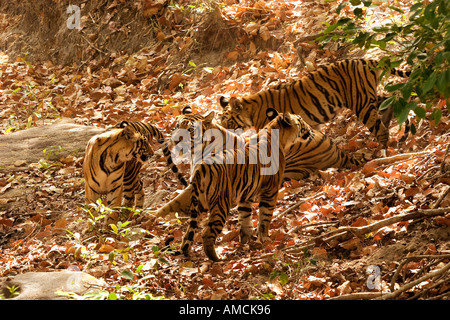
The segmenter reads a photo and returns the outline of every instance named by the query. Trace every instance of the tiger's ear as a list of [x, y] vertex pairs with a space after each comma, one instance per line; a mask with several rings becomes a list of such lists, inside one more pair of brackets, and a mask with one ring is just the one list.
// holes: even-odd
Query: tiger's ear
[[[122, 132], [122, 134], [126, 139], [134, 141], [138, 140], [137, 133], [133, 128], [131, 125], [130, 127], [126, 121], [122, 121], [125, 122], [126, 122], [126, 125], [125, 123]], [[122, 122], [121, 123], [122, 125]]]
[[120, 122], [113, 126], [115, 127], [112, 128], [124, 128], [129, 125], [128, 121], [122, 121]]
[[182, 109], [182, 114], [191, 114], [192, 112], [192, 107], [188, 105], [186, 106]]
[[267, 108], [266, 110], [266, 114], [267, 118], [271, 121], [272, 120], [278, 116], [278, 111], [276, 109], [272, 108]]
[[230, 103], [231, 108], [234, 112], [238, 112], [242, 111], [244, 107], [242, 103], [239, 99], [235, 97], [231, 97], [229, 100], [229, 105]]
[[209, 123], [212, 122], [215, 116], [215, 112], [214, 111], [210, 111], [209, 113], [204, 116], [204, 121]]
[[221, 96], [220, 99], [220, 105], [223, 107], [221, 108], [225, 108], [227, 105], [228, 107], [229, 101], [225, 96]]
[[284, 113], [282, 117], [282, 118], [281, 122], [283, 126], [287, 127], [295, 125], [294, 124], [294, 120], [293, 122], [291, 114], [287, 113]]

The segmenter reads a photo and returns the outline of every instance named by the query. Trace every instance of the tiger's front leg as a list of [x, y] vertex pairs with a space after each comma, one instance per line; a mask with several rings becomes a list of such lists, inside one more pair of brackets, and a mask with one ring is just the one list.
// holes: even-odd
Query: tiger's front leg
[[243, 243], [247, 243], [251, 239], [253, 231], [252, 216], [252, 202], [247, 202], [243, 203], [240, 203], [238, 207], [239, 218], [240, 232], [240, 242]]
[[377, 110], [377, 103], [369, 103], [366, 108], [362, 108], [359, 115], [360, 120], [364, 123], [372, 134], [376, 137], [378, 142], [381, 144], [383, 149], [387, 149], [387, 143], [389, 139], [389, 129], [382, 120]]
[[257, 232], [257, 241], [263, 243], [266, 241], [270, 240], [269, 233], [270, 221], [271, 223], [273, 213], [277, 200], [278, 191], [274, 196], [265, 197], [261, 196], [261, 199], [259, 205], [259, 218]]
[[119, 220], [119, 211], [121, 206], [122, 200], [123, 189], [123, 185], [121, 185], [107, 193], [107, 207], [113, 210], [111, 212], [107, 214], [104, 225], [105, 227], [111, 224], [116, 224]]
[[139, 179], [135, 181], [135, 185], [132, 186], [124, 185], [124, 192], [123, 190], [124, 200], [123, 205], [125, 213], [128, 213], [128, 208], [135, 209], [143, 209], [145, 193], [144, 195], [143, 182]]

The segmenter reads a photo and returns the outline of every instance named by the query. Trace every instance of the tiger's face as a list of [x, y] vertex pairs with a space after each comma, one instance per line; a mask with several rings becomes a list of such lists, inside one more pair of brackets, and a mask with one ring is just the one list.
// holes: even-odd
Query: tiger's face
[[146, 136], [142, 135], [139, 136], [141, 136], [137, 142], [136, 141], [137, 146], [137, 150], [135, 154], [135, 158], [140, 162], [144, 162], [148, 160], [149, 160], [150, 157], [154, 155], [154, 151], [149, 142]]
[[123, 122], [121, 128], [122, 129], [113, 129], [116, 130], [121, 131], [121, 136], [123, 139], [122, 143], [127, 145], [132, 150], [131, 154], [133, 158], [140, 162], [144, 162], [148, 160], [154, 153], [154, 151], [149, 142], [147, 136], [143, 135], [125, 122]]
[[300, 141], [306, 141], [312, 137], [312, 130], [310, 126], [298, 115], [287, 113], [281, 114], [276, 110], [272, 108], [268, 108], [266, 111], [267, 118], [271, 121], [267, 126], [268, 127], [278, 128], [282, 129], [280, 140], [280, 144], [286, 152], [296, 143]]
[[[187, 130], [189, 133], [191, 144], [193, 144], [195, 139], [200, 139], [201, 142], [202, 137], [196, 137], [195, 134], [203, 134], [206, 130], [210, 128], [211, 124], [216, 114], [212, 111], [205, 115], [197, 114], [193, 114], [190, 106], [186, 106], [182, 111], [181, 115], [177, 116], [177, 121], [175, 127], [175, 134], [177, 134], [177, 130]], [[197, 126], [201, 126], [201, 130], [195, 130]]]
[[132, 146], [134, 151], [132, 153], [133, 157], [139, 162], [143, 162], [147, 161], [150, 157], [154, 155], [154, 151], [150, 144], [151, 137], [146, 135], [142, 134], [126, 121], [122, 121], [118, 123], [113, 127], [109, 130], [119, 129], [122, 130], [122, 134], [125, 139], [124, 141]]
[[224, 128], [231, 129], [235, 129], [242, 128], [244, 131], [250, 129], [252, 126], [250, 112], [251, 109], [244, 105], [246, 104], [243, 100], [232, 97], [228, 100], [223, 95], [220, 99], [220, 103], [223, 109], [221, 118], [220, 123]]

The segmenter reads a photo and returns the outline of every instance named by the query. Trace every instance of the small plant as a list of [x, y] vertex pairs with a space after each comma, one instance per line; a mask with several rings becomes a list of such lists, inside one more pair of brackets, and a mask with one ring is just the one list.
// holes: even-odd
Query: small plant
[[89, 225], [89, 231], [93, 231], [93, 230], [98, 228], [101, 223], [103, 226], [103, 218], [109, 213], [113, 210], [107, 207], [103, 204], [101, 199], [99, 199], [94, 203], [92, 203], [82, 208], [81, 208], [88, 216], [87, 220], [84, 220], [80, 219], [79, 221], [88, 223]]
[[57, 156], [63, 151], [63, 147], [59, 145], [57, 146], [51, 146], [47, 148], [43, 149], [43, 153], [45, 157], [45, 159], [49, 160], [49, 159], [53, 154], [56, 156]]
[[20, 288], [18, 286], [14, 285], [13, 286], [9, 286], [5, 287], [9, 290], [9, 298], [13, 298], [18, 296], [20, 293]]

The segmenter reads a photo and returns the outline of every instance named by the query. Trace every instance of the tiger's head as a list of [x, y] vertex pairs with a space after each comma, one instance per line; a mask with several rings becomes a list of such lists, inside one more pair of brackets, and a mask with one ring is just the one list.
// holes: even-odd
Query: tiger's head
[[190, 131], [188, 132], [193, 132], [196, 121], [201, 122], [204, 130], [210, 126], [215, 116], [214, 111], [211, 111], [205, 115], [197, 114], [193, 114], [191, 106], [185, 106], [182, 110], [182, 114], [176, 117], [177, 122], [175, 126], [176, 129], [184, 129]]
[[224, 128], [229, 129], [236, 129], [241, 128], [245, 131], [249, 129], [253, 126], [252, 122], [251, 111], [252, 113], [251, 103], [243, 99], [239, 99], [235, 97], [228, 99], [222, 95], [220, 98], [220, 104], [223, 108], [222, 115], [220, 123]]
[[154, 151], [150, 144], [149, 140], [147, 136], [142, 134], [138, 131], [126, 121], [122, 121], [113, 127], [113, 129], [122, 129], [121, 136], [124, 140], [123, 142], [127, 144], [132, 147], [132, 156], [140, 162], [144, 162], [148, 160], [152, 156], [154, 155]]
[[289, 150], [292, 145], [300, 140], [304, 140], [305, 141], [311, 138], [312, 134], [312, 128], [298, 115], [287, 113], [280, 113], [276, 110], [272, 108], [267, 108], [266, 115], [270, 122], [267, 124], [266, 128], [270, 128], [282, 130], [280, 134], [279, 142], [281, 146], [283, 146], [285, 151]]

